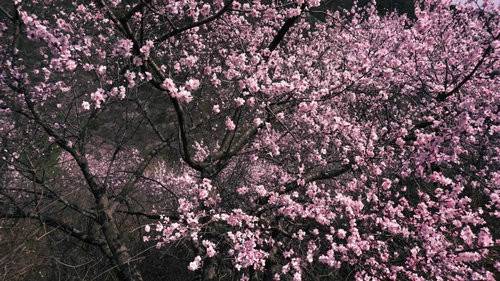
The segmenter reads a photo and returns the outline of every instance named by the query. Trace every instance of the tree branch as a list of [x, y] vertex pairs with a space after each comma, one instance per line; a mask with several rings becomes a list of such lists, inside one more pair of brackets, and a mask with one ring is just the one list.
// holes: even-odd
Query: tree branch
[[190, 29], [206, 24], [207, 24], [219, 18], [220, 17], [230, 9], [234, 0], [230, 0], [225, 3], [225, 4], [223, 8], [213, 15], [211, 16], [186, 26], [179, 28], [175, 29], [172, 31], [160, 37], [159, 39], [155, 40], [155, 43], [160, 43], [171, 37], [179, 34]]
[[82, 231], [54, 218], [33, 213], [27, 212], [20, 210], [8, 212], [4, 210], [0, 211], [0, 212], [0, 218], [15, 219], [32, 219], [37, 220], [52, 227], [60, 230], [81, 241], [89, 244], [97, 246], [101, 246], [105, 244], [104, 242], [93, 237], [87, 234]]
[[[278, 32], [274, 37], [268, 48], [271, 52], [275, 50], [284, 38], [286, 34], [293, 25], [297, 22], [300, 17], [300, 13], [299, 15], [289, 18], [285, 21], [283, 25]], [[305, 4], [303, 4], [301, 8], [301, 12], [305, 7]]]
[[[491, 43], [490, 43], [483, 53], [480, 60], [478, 61], [470, 73], [465, 76], [463, 80], [454, 87], [451, 91], [447, 92], [443, 92], [439, 94], [436, 98], [437, 101], [444, 101], [450, 96], [456, 93], [470, 80], [471, 80], [479, 68], [484, 62], [488, 56], [493, 50], [493, 47]], [[498, 40], [500, 36], [500, 34], [494, 38], [492, 42]]]

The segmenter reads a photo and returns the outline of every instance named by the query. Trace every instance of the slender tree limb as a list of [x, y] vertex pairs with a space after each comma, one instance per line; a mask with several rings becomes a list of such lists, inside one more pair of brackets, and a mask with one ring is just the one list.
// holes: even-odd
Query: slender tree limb
[[[301, 15], [300, 14], [298, 15], [287, 19], [281, 27], [277, 34], [274, 37], [268, 48], [271, 52], [275, 50], [284, 38], [287, 33], [293, 25], [297, 22]], [[305, 4], [303, 4], [301, 8], [302, 11], [305, 7]]]
[[175, 29], [172, 31], [160, 37], [156, 40], [155, 39], [155, 43], [160, 43], [175, 35], [181, 34], [181, 33], [199, 26], [207, 24], [219, 18], [229, 10], [234, 0], [230, 0], [225, 3], [225, 4], [222, 9], [218, 11], [218, 12], [211, 16], [186, 26], [179, 28]]
[[14, 19], [15, 21], [14, 16], [10, 15], [10, 13], [8, 13], [6, 9], [1, 5], [0, 6], [0, 12], [6, 16], [9, 20], [14, 21]]
[[[468, 74], [463, 78], [461, 82], [456, 85], [451, 91], [447, 92], [443, 92], [439, 94], [436, 98], [436, 100], [440, 101], [444, 101], [450, 96], [458, 92], [467, 82], [471, 80], [480, 67], [484, 62], [489, 55], [493, 51], [493, 47], [491, 43], [490, 43], [486, 49], [484, 50], [482, 55], [480, 59], [476, 64], [469, 74]], [[500, 34], [498, 34], [492, 41], [492, 42], [497, 40], [500, 38]]]
[[0, 213], [0, 218], [17, 219], [31, 219], [38, 220], [43, 223], [60, 230], [81, 241], [92, 245], [99, 246], [103, 246], [104, 242], [90, 235], [89, 235], [78, 229], [52, 217], [46, 216], [43, 215], [19, 210], [11, 211], [2, 210]]

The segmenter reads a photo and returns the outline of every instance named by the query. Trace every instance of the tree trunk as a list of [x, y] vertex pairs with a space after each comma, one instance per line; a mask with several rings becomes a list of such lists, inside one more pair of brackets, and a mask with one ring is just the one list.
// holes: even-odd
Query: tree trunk
[[112, 260], [117, 268], [118, 274], [118, 278], [123, 281], [143, 281], [142, 277], [135, 265], [131, 260], [131, 257], [128, 249], [124, 242], [115, 220], [108, 197], [104, 193], [96, 198], [98, 209], [98, 221], [101, 227], [101, 230], [104, 236], [112, 256]]

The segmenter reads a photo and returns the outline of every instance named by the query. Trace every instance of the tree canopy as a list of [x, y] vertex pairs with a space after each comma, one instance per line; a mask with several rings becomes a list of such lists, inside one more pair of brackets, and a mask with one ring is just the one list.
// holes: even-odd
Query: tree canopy
[[[0, 6], [0, 223], [13, 228], [13, 221], [42, 226], [49, 245], [50, 260], [68, 280], [83, 280], [81, 276], [93, 274], [94, 280], [155, 280], [169, 278], [204, 280], [489, 280], [498, 279], [500, 183], [499, 159], [500, 51], [499, 6], [492, 1], [454, 3], [444, 0], [362, 2], [306, 0], [169, 0], [74, 0], [16, 0]], [[71, 241], [82, 249], [69, 253], [56, 241]], [[42, 277], [57, 281], [55, 271], [48, 270]], [[16, 274], [19, 281], [36, 275]], [[20, 258], [29, 254], [13, 248]]]

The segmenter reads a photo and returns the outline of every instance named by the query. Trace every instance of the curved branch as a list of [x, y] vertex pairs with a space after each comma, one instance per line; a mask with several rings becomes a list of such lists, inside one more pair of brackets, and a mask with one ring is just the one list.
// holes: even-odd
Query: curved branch
[[155, 40], [155, 43], [160, 43], [166, 40], [171, 37], [179, 34], [190, 29], [201, 26], [202, 25], [207, 24], [219, 18], [230, 9], [234, 0], [230, 0], [225, 3], [225, 4], [223, 8], [213, 15], [211, 16], [186, 26], [179, 28], [177, 28], [170, 32], [160, 37], [159, 39]]
[[[300, 14], [299, 14], [286, 20], [283, 25], [273, 39], [268, 48], [271, 52], [275, 50], [284, 38], [286, 34], [293, 25], [297, 22], [300, 17]], [[303, 4], [301, 8], [301, 12], [305, 7], [305, 4]]]
[[52, 227], [58, 229], [79, 240], [86, 243], [97, 246], [101, 247], [106, 243], [92, 236], [87, 234], [80, 230], [75, 228], [74, 227], [54, 218], [33, 213], [18, 210], [16, 211], [0, 211], [0, 218], [13, 219], [31, 219], [38, 220], [43, 223]]
[[[472, 78], [479, 68], [484, 62], [488, 56], [493, 50], [493, 47], [491, 43], [490, 43], [483, 53], [480, 60], [479, 60], [469, 74], [466, 75], [463, 80], [454, 87], [451, 91], [447, 92], [443, 92], [439, 94], [436, 98], [437, 101], [444, 101], [450, 96], [458, 92], [468, 81], [472, 79]], [[493, 42], [499, 39], [500, 35], [500, 34], [494, 38], [492, 42]]]

